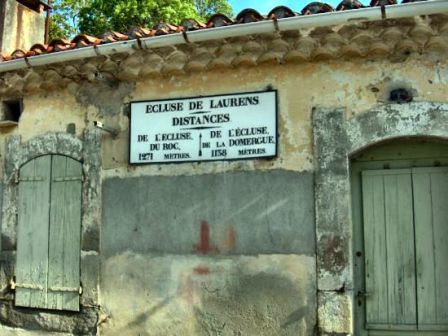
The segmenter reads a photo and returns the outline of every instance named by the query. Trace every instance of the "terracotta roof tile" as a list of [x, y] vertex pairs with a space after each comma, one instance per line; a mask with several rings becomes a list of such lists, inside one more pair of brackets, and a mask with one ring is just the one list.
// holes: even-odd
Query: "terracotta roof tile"
[[264, 18], [259, 12], [254, 9], [250, 8], [249, 8], [240, 12], [235, 19], [237, 24], [246, 23], [257, 22], [263, 20]]
[[156, 34], [156, 30], [152, 29], [148, 29], [141, 27], [134, 27], [128, 32], [128, 36], [132, 39], [140, 38], [151, 37], [155, 35]]
[[279, 19], [291, 17], [298, 15], [288, 7], [284, 6], [277, 6], [270, 11], [267, 17], [270, 19]]
[[47, 52], [60, 51], [62, 51], [74, 48], [77, 45], [75, 44], [71, 45], [71, 41], [70, 41], [66, 39], [56, 39], [51, 41], [47, 50]]
[[183, 27], [184, 31], [192, 31], [200, 29], [206, 28], [206, 24], [200, 22], [194, 19], [185, 19], [181, 22], [180, 26]]
[[25, 51], [20, 49], [16, 49], [11, 55], [12, 59], [22, 58], [28, 55], [26, 53]]
[[372, 0], [370, 4], [371, 7], [380, 6], [392, 5], [397, 4], [397, 1], [395, 0]]
[[34, 44], [30, 49], [30, 50], [33, 54], [34, 55], [40, 55], [48, 52], [48, 45], [44, 44], [36, 43], [38, 44]]
[[128, 35], [113, 31], [107, 31], [109, 32], [105, 32], [101, 37], [103, 43], [110, 43], [115, 42], [128, 40], [129, 38], [129, 36]]
[[165, 23], [159, 23], [159, 24], [154, 27], [154, 28], [156, 31], [155, 35], [158, 36], [162, 35], [166, 35], [172, 33], [180, 32], [182, 30], [177, 26]]
[[88, 46], [101, 44], [102, 42], [102, 40], [96, 37], [91, 36], [84, 34], [78, 34], [71, 42], [71, 43], [76, 45], [76, 47], [83, 47]]
[[336, 8], [337, 11], [341, 11], [348, 10], [363, 8], [365, 7], [362, 3], [357, 0], [343, 0]]
[[332, 12], [334, 11], [333, 7], [328, 4], [319, 2], [313, 2], [305, 6], [302, 10], [302, 15], [308, 15], [324, 13], [328, 12]]
[[215, 15], [211, 16], [206, 25], [207, 28], [211, 28], [218, 27], [227, 26], [233, 24], [233, 21], [225, 15], [223, 14], [213, 14]]
[[[285, 6], [278, 6], [274, 8], [265, 16], [262, 15], [254, 9], [248, 8], [241, 11], [234, 20], [222, 14], [217, 13], [210, 17], [206, 24], [200, 22], [194, 19], [184, 19], [179, 26], [166, 23], [161, 23], [152, 28], [144, 27], [136, 27], [131, 29], [127, 34], [111, 31], [105, 33], [99, 37], [95, 37], [84, 34], [79, 34], [71, 41], [64, 39], [58, 39], [51, 41], [49, 45], [39, 44], [35, 44], [28, 50], [15, 50], [12, 54], [4, 53], [0, 54], [0, 62], [54, 52], [61, 52], [67, 50], [133, 39], [137, 39], [164, 35], [181, 32], [215, 28], [232, 25], [243, 24], [265, 20], [281, 19], [301, 15], [312, 15], [322, 13], [326, 13], [336, 11], [353, 10], [366, 7], [358, 0], [342, 0], [339, 5], [335, 9], [328, 4], [321, 2], [311, 2], [298, 13]], [[370, 7], [396, 4], [397, 0], [371, 0]], [[402, 0], [403, 3], [427, 0]], [[350, 46], [346, 46], [349, 52], [353, 52]], [[292, 57], [301, 57], [299, 54], [295, 53]]]

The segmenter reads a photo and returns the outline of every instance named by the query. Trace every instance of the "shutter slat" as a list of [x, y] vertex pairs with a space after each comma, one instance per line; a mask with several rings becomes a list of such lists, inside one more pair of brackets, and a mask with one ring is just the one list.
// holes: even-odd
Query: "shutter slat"
[[37, 289], [22, 287], [16, 288], [15, 302], [17, 306], [36, 307], [46, 307], [47, 299], [48, 250], [49, 213], [50, 181], [51, 160], [50, 156], [42, 156], [31, 161], [24, 165], [20, 170], [20, 177], [22, 180], [19, 185], [18, 224], [17, 254], [16, 271], [16, 281], [20, 284], [26, 284]]
[[418, 286], [417, 291], [419, 326], [419, 330], [432, 329], [437, 325], [444, 326], [448, 331], [448, 269], [447, 265], [448, 249], [448, 168], [414, 168], [413, 173], [413, 181], [416, 217], [415, 222], [417, 258], [417, 280]]
[[367, 328], [372, 329], [381, 328], [385, 325], [394, 325], [400, 329], [414, 328], [416, 324], [415, 299], [414, 256], [413, 223], [411, 172], [408, 168], [397, 170], [385, 170], [365, 171], [362, 175], [362, 185], [365, 255], [366, 289], [369, 295], [366, 299], [366, 320]]
[[384, 189], [382, 176], [369, 176], [363, 175], [362, 181], [363, 195], [363, 207], [365, 238], [365, 261], [366, 283], [366, 290], [369, 295], [366, 299], [366, 321], [367, 325], [371, 325], [388, 322], [387, 297], [387, 283], [384, 275], [387, 274], [386, 255], [386, 250], [384, 214]]
[[50, 242], [49, 275], [48, 283], [49, 289], [49, 308], [56, 309], [79, 311], [80, 261], [81, 206], [81, 192], [82, 184], [80, 176], [82, 175], [82, 167], [79, 162], [67, 157], [59, 156], [53, 156], [52, 179], [58, 183], [52, 183], [51, 192]]
[[389, 308], [389, 323], [399, 325], [410, 325], [415, 326], [416, 322], [415, 273], [414, 231], [413, 220], [412, 185], [411, 174], [407, 173], [408, 174], [384, 175], [385, 195], [386, 229], [388, 277]]

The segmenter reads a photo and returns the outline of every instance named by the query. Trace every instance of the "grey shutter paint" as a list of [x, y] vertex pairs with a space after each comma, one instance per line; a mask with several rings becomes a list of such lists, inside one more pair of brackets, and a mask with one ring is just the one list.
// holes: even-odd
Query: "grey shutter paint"
[[79, 284], [80, 239], [81, 217], [81, 208], [82, 168], [80, 163], [70, 158], [62, 156], [53, 156], [52, 161], [52, 172], [50, 214], [49, 265], [48, 290], [48, 308], [52, 309], [79, 310]]
[[416, 239], [417, 271], [418, 319], [419, 329], [423, 330], [432, 329], [441, 329], [448, 330], [448, 168], [413, 168], [413, 183], [415, 203], [415, 225]]
[[[53, 309], [79, 311], [80, 247], [81, 211], [82, 165], [78, 162], [65, 156], [49, 155], [35, 159], [22, 167], [20, 174], [19, 197], [21, 201], [19, 205], [19, 222], [18, 255], [24, 256], [17, 263], [17, 276], [16, 305]], [[28, 165], [34, 166], [41, 161], [46, 161], [46, 166], [39, 171], [39, 181], [24, 181], [30, 179], [27, 173]], [[26, 289], [26, 284], [32, 280], [24, 270], [28, 268], [34, 272], [39, 269], [40, 278], [39, 285], [36, 289]], [[37, 292], [40, 299], [30, 301], [22, 297], [29, 292]], [[30, 183], [38, 183], [47, 193], [33, 191]], [[38, 245], [42, 251], [36, 256], [34, 251], [28, 251], [28, 246]], [[39, 209], [37, 207], [29, 208], [38, 201]], [[45, 271], [41, 270], [40, 264], [46, 265]], [[40, 182], [40, 176], [45, 176], [44, 180]], [[25, 232], [23, 228], [29, 228]]]
[[46, 294], [48, 267], [48, 246], [49, 212], [50, 184], [51, 160], [51, 156], [42, 156], [27, 163], [20, 169], [18, 216], [17, 263], [16, 261], [16, 282], [18, 286], [16, 289], [15, 304], [19, 306], [34, 307], [45, 307], [47, 299]]
[[371, 330], [368, 335], [400, 335], [404, 334], [427, 335], [443, 335], [448, 329], [448, 268], [445, 263], [448, 257], [448, 168], [422, 168], [364, 171], [362, 175], [362, 186], [364, 229], [366, 289], [369, 295], [366, 299], [366, 327]]
[[373, 329], [393, 326], [398, 329], [414, 329], [416, 325], [415, 269], [412, 195], [411, 172], [408, 168], [399, 170], [365, 171], [362, 176], [365, 241], [366, 289], [368, 295], [366, 302], [366, 326]]

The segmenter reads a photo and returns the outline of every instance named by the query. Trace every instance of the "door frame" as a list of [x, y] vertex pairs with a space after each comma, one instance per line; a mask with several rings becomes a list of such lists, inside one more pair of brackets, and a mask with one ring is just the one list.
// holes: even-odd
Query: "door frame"
[[382, 142], [395, 139], [416, 137], [444, 141], [448, 141], [448, 104], [433, 102], [417, 102], [406, 104], [384, 104], [352, 116], [343, 108], [313, 108], [313, 119], [315, 186], [317, 281], [318, 310], [317, 312], [318, 328], [321, 334], [339, 333], [344, 334], [353, 334], [354, 326], [354, 288], [355, 283], [353, 261], [353, 232], [351, 202], [350, 167], [350, 158], [364, 149]]
[[[362, 197], [361, 172], [367, 170], [401, 169], [423, 167], [444, 167], [448, 166], [448, 143], [431, 141], [418, 139], [398, 139], [370, 147], [355, 155], [351, 159], [350, 170], [351, 192], [352, 196], [351, 201], [352, 210], [353, 254], [354, 292], [354, 326], [355, 334], [361, 336], [366, 336], [369, 334], [364, 327], [365, 323], [365, 299], [362, 293], [365, 293], [364, 259], [365, 255], [364, 250], [364, 240], [362, 212]], [[431, 335], [432, 333], [422, 333], [422, 335]]]

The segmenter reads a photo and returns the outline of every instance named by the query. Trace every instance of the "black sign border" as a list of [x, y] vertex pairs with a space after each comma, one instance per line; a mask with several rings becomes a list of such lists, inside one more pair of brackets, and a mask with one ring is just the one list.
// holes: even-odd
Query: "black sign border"
[[[279, 142], [278, 121], [278, 89], [269, 89], [269, 90], [234, 93], [194, 96], [175, 98], [170, 98], [147, 100], [136, 100], [130, 102], [129, 121], [129, 135], [128, 158], [128, 164], [132, 166], [151, 165], [177, 164], [192, 163], [221, 162], [228, 162], [252, 160], [272, 160], [278, 157]], [[259, 156], [244, 158], [226, 159], [204, 160], [173, 161], [153, 162], [131, 162], [131, 143], [132, 135], [132, 111], [133, 113], [132, 105], [136, 103], [143, 103], [160, 102], [176, 100], [187, 100], [199, 98], [206, 98], [219, 97], [254, 94], [261, 93], [266, 93], [269, 92], [275, 92], [275, 133], [276, 139], [275, 150], [275, 154], [270, 156]]]

